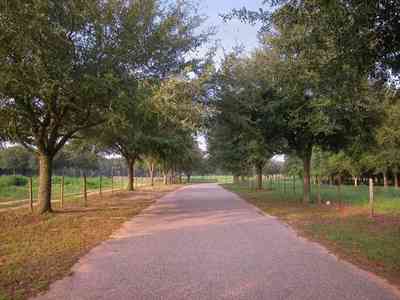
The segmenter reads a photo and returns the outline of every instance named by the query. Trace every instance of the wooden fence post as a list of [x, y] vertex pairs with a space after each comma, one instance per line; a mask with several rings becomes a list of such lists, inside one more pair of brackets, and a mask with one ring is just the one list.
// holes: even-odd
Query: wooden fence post
[[87, 207], [87, 183], [86, 176], [84, 173], [83, 178], [83, 193], [84, 207]]
[[32, 214], [33, 212], [33, 182], [32, 177], [29, 177], [29, 196], [30, 210]]
[[372, 178], [370, 178], [369, 181], [369, 203], [370, 217], [373, 218], [374, 216], [374, 182]]
[[133, 170], [133, 187], [134, 191], [136, 188], [136, 177], [135, 179], [136, 173], [135, 169], [135, 165], [134, 163]]
[[101, 199], [102, 197], [102, 175], [100, 175], [99, 180], [99, 195]]
[[124, 185], [122, 174], [122, 170], [120, 170], [120, 189], [122, 192], [123, 188], [123, 183]]
[[64, 208], [64, 176], [61, 177], [60, 193], [60, 204], [61, 208]]
[[283, 191], [285, 195], [286, 193], [286, 176], [283, 176]]
[[113, 170], [112, 168], [111, 177], [111, 194], [115, 193], [114, 192], [114, 177]]

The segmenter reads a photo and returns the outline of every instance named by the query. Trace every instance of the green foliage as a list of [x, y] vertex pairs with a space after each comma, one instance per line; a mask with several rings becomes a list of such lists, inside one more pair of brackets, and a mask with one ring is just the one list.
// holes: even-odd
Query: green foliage
[[110, 69], [111, 55], [104, 55], [116, 46], [106, 34], [106, 27], [111, 28], [114, 24], [107, 22], [105, 16], [116, 7], [110, 3], [102, 7], [98, 1], [69, 1], [65, 6], [56, 1], [19, 1], [5, 2], [0, 18], [0, 77], [4, 79], [0, 84], [0, 112], [4, 115], [5, 131], [8, 139], [40, 153], [52, 156], [60, 150], [67, 141], [82, 129], [96, 125], [103, 120], [108, 109], [111, 90], [115, 77]]
[[294, 155], [290, 155], [285, 157], [284, 168], [284, 173], [285, 173], [290, 176], [295, 176], [302, 177], [303, 175], [303, 167], [301, 159], [300, 159]]
[[[135, 58], [135, 67], [138, 73], [135, 77], [133, 87], [123, 82], [119, 88], [121, 92], [116, 98], [112, 106], [112, 115], [102, 127], [100, 136], [88, 133], [92, 138], [90, 143], [96, 143], [99, 148], [106, 152], [123, 156], [126, 161], [131, 163], [140, 159], [151, 160], [151, 165], [170, 159], [182, 149], [178, 145], [198, 128], [200, 112], [200, 108], [196, 103], [200, 88], [195, 79], [189, 79], [187, 74], [201, 66], [202, 61], [198, 59], [190, 59], [188, 54], [202, 46], [209, 38], [209, 32], [199, 32], [198, 28], [203, 21], [188, 2], [180, 1], [165, 8], [157, 1], [147, 1], [143, 8], [137, 1], [125, 16], [127, 25], [134, 24], [145, 15], [147, 29], [142, 31], [147, 40], [141, 43], [129, 43], [123, 47], [131, 52], [133, 48], [146, 46], [138, 51], [144, 54]], [[128, 68], [120, 71], [123, 77], [129, 77], [133, 70]], [[125, 29], [137, 38], [142, 36], [136, 31], [131, 32], [129, 26]]]
[[28, 184], [28, 180], [26, 177], [18, 176], [0, 176], [0, 187], [4, 188], [10, 186], [16, 186], [16, 187], [20, 186], [24, 186]]
[[258, 73], [254, 72], [255, 64], [238, 53], [233, 53], [226, 56], [220, 70], [215, 76], [214, 98], [212, 104], [214, 109], [214, 113], [211, 117], [208, 135], [209, 152], [212, 160], [224, 170], [231, 172], [235, 175], [243, 175], [249, 172], [251, 167], [255, 166], [259, 169], [262, 168], [272, 155], [272, 145], [266, 141], [260, 124], [264, 107], [263, 108], [264, 100], [265, 83]]
[[4, 149], [0, 149], [0, 169], [7, 171], [9, 173], [14, 173], [23, 174], [28, 172], [32, 172], [36, 167], [36, 159], [34, 155], [24, 148], [20, 146], [11, 146], [13, 147], [8, 147]]
[[323, 33], [330, 41], [338, 55], [337, 59], [332, 60], [328, 70], [333, 71], [336, 67], [350, 66], [355, 68], [359, 74], [372, 73], [387, 76], [389, 71], [396, 72], [400, 70], [399, 58], [400, 40], [399, 34], [400, 30], [400, 7], [396, 1], [381, 0], [360, 2], [356, 1], [292, 0], [267, 0], [262, 3], [267, 8], [261, 8], [257, 11], [252, 11], [245, 8], [236, 9], [224, 16], [225, 21], [236, 17], [245, 22], [252, 23], [261, 22], [261, 33], [269, 33], [276, 23], [276, 14], [271, 12], [270, 5], [278, 11], [287, 11], [281, 21], [289, 23], [296, 22], [295, 11], [301, 11], [304, 23], [308, 29], [311, 25], [313, 30], [308, 30], [308, 36], [312, 38]]
[[[171, 80], [166, 80], [188, 69], [196, 70], [199, 60], [188, 57], [208, 40], [210, 32], [197, 30], [203, 20], [189, 2], [179, 1], [168, 3], [159, 0], [139, 1], [123, 1], [73, 0], [65, 2], [41, 0], [37, 1], [15, 1], [1, 3], [0, 18], [0, 114], [0, 139], [20, 144], [38, 154], [43, 171], [48, 169], [43, 176], [51, 177], [51, 166], [53, 158], [71, 139], [95, 136], [103, 151], [109, 149], [131, 159], [144, 151], [141, 147], [153, 143], [146, 138], [154, 132], [152, 123], [158, 116], [155, 112], [148, 113], [149, 107], [145, 103], [156, 88]], [[43, 201], [42, 212], [50, 210], [51, 186], [43, 184], [40, 197]], [[94, 160], [88, 157], [76, 156], [67, 160], [71, 163], [79, 163], [83, 169], [92, 169]], [[182, 92], [187, 96], [188, 89], [183, 89], [186, 82], [180, 81], [174, 94]], [[188, 111], [180, 108], [176, 111], [188, 115]], [[96, 129], [102, 132], [100, 140]]]
[[[337, 16], [341, 21], [347, 16], [345, 4], [335, 2], [330, 5], [313, 1], [290, 1], [284, 1], [272, 12], [263, 11], [252, 12], [245, 9], [233, 11], [227, 18], [237, 17], [246, 22], [260, 21], [265, 25], [262, 40], [263, 46], [239, 64], [240, 74], [245, 74], [234, 85], [220, 88], [229, 91], [246, 90], [248, 83], [246, 79], [251, 77], [252, 94], [247, 94], [246, 103], [241, 107], [235, 109], [241, 113], [256, 107], [256, 118], [251, 120], [268, 146], [271, 153], [293, 153], [303, 161], [303, 174], [305, 178], [304, 200], [308, 200], [310, 168], [312, 153], [314, 147], [335, 152], [349, 147], [356, 140], [360, 145], [373, 138], [374, 130], [381, 120], [380, 114], [379, 91], [383, 83], [371, 80], [370, 73], [371, 69], [360, 70], [358, 62], [346, 61], [349, 57], [337, 43], [338, 32], [332, 28], [328, 28], [328, 17]], [[319, 162], [313, 161], [317, 165], [314, 171], [322, 175], [323, 172], [341, 174], [349, 170], [349, 165], [340, 154], [330, 158], [331, 170], [322, 170]], [[365, 49], [368, 63], [377, 62], [369, 59], [372, 50], [368, 45]], [[360, 16], [352, 15], [362, 21], [365, 15]], [[251, 66], [247, 71], [242, 66], [247, 64]], [[369, 8], [359, 12], [368, 14]], [[367, 35], [359, 38], [364, 42]], [[239, 129], [240, 135], [245, 131]]]

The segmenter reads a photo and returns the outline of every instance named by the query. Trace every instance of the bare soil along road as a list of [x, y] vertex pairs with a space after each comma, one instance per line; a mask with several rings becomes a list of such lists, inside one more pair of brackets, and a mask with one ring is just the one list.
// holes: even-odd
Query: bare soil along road
[[49, 292], [37, 299], [105, 300], [118, 299], [169, 299], [173, 300], [186, 299], [194, 300], [235, 299], [251, 300], [252, 299], [283, 300], [296, 299], [318, 300], [341, 299], [358, 299], [385, 300], [400, 299], [396, 290], [376, 277], [336, 258], [319, 245], [298, 237], [294, 231], [274, 218], [264, 215], [255, 208], [238, 197], [215, 184], [204, 184], [186, 187], [166, 196], [129, 222], [108, 241], [95, 248], [74, 266], [72, 275], [52, 285]]

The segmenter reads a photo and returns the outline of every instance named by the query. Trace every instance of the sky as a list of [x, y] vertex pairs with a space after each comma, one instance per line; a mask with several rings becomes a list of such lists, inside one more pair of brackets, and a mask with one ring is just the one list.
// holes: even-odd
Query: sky
[[[262, 0], [201, 0], [199, 4], [200, 14], [206, 16], [207, 20], [203, 26], [206, 28], [211, 27], [216, 27], [217, 33], [214, 38], [218, 41], [220, 46], [227, 52], [228, 52], [237, 46], [244, 46], [247, 51], [250, 51], [256, 47], [258, 43], [257, 35], [258, 25], [254, 26], [242, 23], [237, 20], [232, 20], [227, 23], [224, 22], [220, 16], [220, 14], [228, 13], [234, 8], [238, 9], [244, 7], [251, 10], [258, 10], [262, 5]], [[218, 53], [218, 57], [221, 58], [223, 53], [222, 48]]]

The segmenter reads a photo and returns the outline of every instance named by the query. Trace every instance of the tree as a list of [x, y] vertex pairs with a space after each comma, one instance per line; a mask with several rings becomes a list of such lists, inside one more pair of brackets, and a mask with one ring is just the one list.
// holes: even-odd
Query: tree
[[332, 150], [336, 151], [351, 143], [355, 137], [372, 131], [367, 129], [375, 125], [376, 100], [370, 96], [370, 92], [373, 88], [366, 77], [359, 76], [356, 70], [345, 64], [336, 65], [335, 69], [331, 68], [332, 62], [339, 59], [340, 55], [331, 40], [330, 36], [319, 31], [318, 24], [313, 18], [312, 12], [301, 6], [297, 7], [287, 5], [274, 12], [271, 18], [276, 29], [276, 33], [265, 37], [264, 49], [258, 53], [259, 66], [264, 66], [264, 73], [269, 75], [269, 81], [274, 90], [275, 96], [268, 105], [269, 115], [264, 118], [266, 123], [265, 128], [271, 127], [279, 129], [273, 134], [280, 136], [285, 142], [288, 152], [293, 151], [303, 162], [304, 187], [303, 202], [310, 202], [310, 178], [312, 153], [315, 146], [319, 146], [324, 150]]
[[238, 183], [240, 176], [244, 176], [250, 173], [251, 166], [247, 158], [248, 158], [247, 145], [244, 144], [237, 132], [233, 132], [231, 128], [222, 126], [217, 123], [213, 127], [208, 130], [207, 138], [208, 152], [210, 156], [209, 160], [211, 164], [220, 167], [223, 171], [232, 173], [233, 177], [234, 183]]
[[[318, 26], [313, 28], [312, 32], [329, 37], [337, 55], [337, 59], [331, 60], [330, 69], [334, 70], [339, 66], [347, 65], [356, 69], [358, 74], [362, 76], [367, 73], [371, 75], [384, 75], [385, 80], [389, 78], [391, 72], [398, 73], [400, 69], [400, 6], [397, 1], [387, 0], [366, 1], [362, 2], [355, 0], [344, 1], [304, 0], [265, 0], [262, 5], [274, 7], [277, 11], [285, 10], [291, 12], [302, 11], [302, 15], [306, 17], [304, 24], [308, 27], [318, 23]], [[268, 33], [275, 29], [275, 14], [273, 10], [260, 8], [257, 12], [243, 8], [233, 10], [224, 16], [225, 21], [236, 17], [243, 21], [253, 24], [257, 22], [261, 23], [261, 34]], [[292, 16], [287, 15], [287, 22], [293, 20]]]
[[283, 168], [285, 173], [291, 176], [295, 176], [301, 178], [303, 177], [303, 169], [302, 162], [299, 158], [292, 154], [293, 155], [285, 155], [285, 159]]
[[273, 12], [264, 11], [252, 12], [245, 9], [233, 11], [227, 18], [237, 16], [245, 21], [260, 21], [264, 24], [262, 35], [263, 48], [255, 54], [253, 71], [260, 73], [259, 78], [263, 78], [264, 101], [260, 103], [258, 128], [262, 129], [265, 141], [279, 141], [283, 153], [295, 153], [303, 162], [303, 202], [310, 201], [310, 183], [311, 161], [313, 149], [316, 145], [325, 150], [337, 151], [351, 143], [353, 139], [372, 135], [372, 129], [378, 122], [375, 116], [377, 106], [372, 91], [377, 83], [372, 82], [368, 76], [370, 72], [365, 69], [361, 71], [356, 63], [347, 62], [341, 49], [336, 43], [337, 33], [320, 25], [327, 20], [323, 18], [327, 4], [320, 7], [315, 1], [290, 1], [280, 1], [280, 6]]
[[[400, 166], [398, 162], [400, 158], [400, 153], [399, 149], [400, 143], [400, 124], [399, 120], [400, 114], [399, 90], [393, 86], [385, 88], [384, 97], [385, 100], [384, 105], [383, 121], [380, 127], [377, 128], [375, 138], [376, 136], [376, 151], [378, 151], [384, 163], [386, 174], [387, 172], [387, 167], [392, 169], [395, 185], [397, 188], [399, 187], [398, 176]], [[384, 180], [386, 186], [388, 180]]]
[[4, 149], [0, 151], [0, 168], [14, 174], [14, 175], [19, 174], [26, 175], [26, 173], [31, 172], [35, 169], [36, 160], [33, 154], [21, 146], [12, 146]]
[[0, 75], [2, 79], [0, 83], [0, 115], [4, 117], [0, 136], [5, 136], [8, 140], [19, 143], [37, 154], [40, 162], [39, 205], [39, 213], [51, 212], [51, 180], [53, 159], [66, 143], [87, 129], [104, 123], [112, 117], [121, 102], [134, 97], [138, 79], [155, 76], [164, 78], [173, 71], [182, 68], [182, 59], [191, 51], [197, 48], [207, 36], [202, 33], [194, 37], [194, 31], [202, 20], [196, 15], [190, 15], [188, 6], [183, 2], [165, 7], [158, 0], [146, 1], [89, 1], [73, 0], [66, 2], [41, 0], [37, 1], [19, 1], [4, 2], [0, 16]]
[[[207, 41], [210, 33], [206, 31], [202, 32], [196, 32], [203, 20], [196, 13], [189, 4], [184, 1], [180, 1], [165, 8], [156, 0], [149, 1], [136, 1], [127, 15], [124, 23], [127, 34], [132, 36], [124, 47], [136, 50], [133, 57], [129, 57], [125, 64], [130, 67], [120, 70], [122, 78], [128, 78], [134, 69], [135, 75], [129, 83], [123, 82], [119, 88], [120, 92], [112, 108], [112, 117], [104, 126], [100, 140], [102, 146], [112, 152], [122, 156], [126, 161], [128, 169], [128, 190], [133, 190], [133, 173], [135, 161], [146, 156], [147, 161], [156, 159], [155, 148], [153, 142], [153, 137], [158, 134], [157, 130], [159, 121], [157, 116], [164, 108], [156, 107], [156, 103], [152, 103], [153, 97], [174, 80], [170, 78], [185, 73], [186, 69], [196, 68], [199, 63], [199, 59], [188, 59], [189, 54], [197, 49]], [[131, 32], [129, 28], [144, 16], [145, 22], [135, 29], [140, 31]], [[153, 179], [154, 164], [153, 161], [150, 165], [150, 174]], [[144, 35], [144, 42], [137, 38]], [[179, 89], [185, 86], [181, 85], [175, 87]], [[131, 61], [136, 63], [132, 66]], [[144, 49], [141, 45], [145, 45]]]
[[[69, 143], [59, 152], [63, 158], [64, 167], [74, 170], [75, 172], [78, 171], [78, 174], [88, 174], [89, 172], [93, 172], [99, 169], [99, 164], [100, 156], [97, 150], [92, 146], [87, 144], [80, 140], [76, 140]], [[59, 155], [57, 155], [55, 159], [55, 164], [62, 168], [63, 167], [59, 162]]]
[[[262, 174], [264, 165], [272, 155], [273, 151], [272, 148], [276, 149], [278, 144], [267, 143], [259, 127], [260, 117], [263, 111], [264, 97], [264, 90], [262, 77], [258, 77], [253, 60], [243, 56], [239, 52], [230, 54], [226, 57], [219, 72], [215, 75], [215, 96], [213, 103], [216, 113], [214, 114], [210, 129], [210, 152], [212, 156], [219, 157], [224, 161], [230, 163], [224, 168], [230, 168], [234, 176], [234, 181], [238, 181], [238, 176], [248, 172], [249, 166], [255, 166], [257, 174], [257, 185], [258, 189], [262, 189]], [[231, 143], [233, 148], [228, 147]]]
[[112, 88], [116, 79], [112, 71], [113, 62], [113, 52], [116, 48], [113, 37], [116, 31], [116, 20], [108, 17], [117, 14], [121, 3], [115, 2], [102, 3], [94, 0], [86, 1], [70, 1], [66, 3], [57, 1], [18, 1], [3, 2], [0, 17], [0, 78], [0, 114], [6, 119], [2, 120], [3, 130], [8, 140], [18, 143], [37, 154], [39, 159], [39, 213], [51, 212], [51, 186], [52, 166], [54, 157], [70, 139], [75, 137], [80, 131], [104, 122], [110, 107], [110, 100], [114, 92]]
[[203, 105], [201, 99], [203, 92], [202, 75], [191, 79], [182, 72], [180, 78], [174, 76], [168, 80], [163, 81], [152, 97], [151, 101], [157, 116], [157, 121], [152, 127], [156, 131], [152, 136], [150, 140], [152, 145], [148, 154], [161, 163], [165, 178], [166, 179], [168, 172], [173, 181], [185, 157], [193, 149], [194, 139], [195, 135], [201, 126], [203, 111]]
[[185, 154], [181, 161], [180, 167], [181, 169], [185, 174], [187, 178], [187, 182], [190, 183], [193, 172], [201, 170], [203, 166], [202, 165], [204, 161], [204, 155], [199, 146], [194, 140], [191, 146]]

